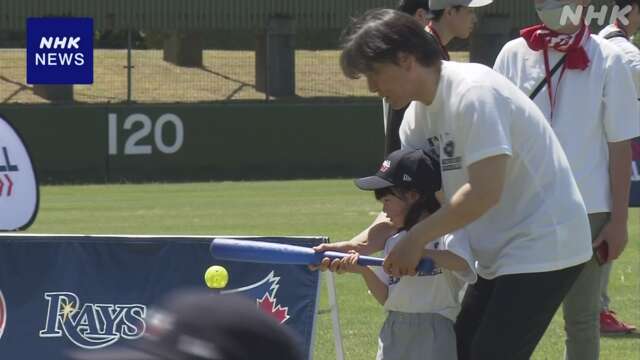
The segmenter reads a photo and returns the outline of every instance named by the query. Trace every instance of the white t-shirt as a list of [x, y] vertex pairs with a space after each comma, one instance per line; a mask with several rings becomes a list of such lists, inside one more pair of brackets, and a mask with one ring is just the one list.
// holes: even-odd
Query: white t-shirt
[[432, 123], [429, 119], [427, 113], [421, 113], [420, 119], [416, 119], [416, 110], [417, 102], [413, 100], [406, 111], [399, 129], [401, 144], [401, 149], [413, 149], [411, 150], [423, 149], [431, 151], [435, 151], [436, 154], [440, 155], [439, 139], [436, 132], [433, 128]]
[[[458, 272], [441, 269], [440, 274], [424, 276], [406, 276], [399, 279], [391, 277], [379, 267], [374, 268], [374, 272], [388, 287], [388, 297], [384, 305], [385, 310], [412, 313], [436, 313], [444, 316], [454, 321], [460, 310], [459, 292], [467, 282], [474, 283], [477, 279], [474, 269], [474, 261], [472, 257], [467, 236], [463, 229], [447, 235], [428, 244], [425, 249], [448, 250], [461, 257], [467, 262], [471, 270], [466, 272]], [[390, 252], [392, 248], [406, 235], [406, 231], [402, 231], [388, 239], [385, 245], [384, 252], [385, 258]]]
[[[624, 37], [615, 37], [608, 40], [616, 47], [616, 48], [622, 52], [624, 61], [630, 69], [638, 95], [637, 97], [640, 98], [640, 50], [630, 41]], [[620, 30], [613, 24], [604, 28], [599, 34], [603, 38], [610, 33]]]
[[[491, 279], [497, 276], [509, 274], [553, 271], [580, 264], [588, 260], [592, 255], [590, 231], [585, 208], [565, 155], [557, 139], [540, 110], [510, 82], [489, 68], [479, 64], [467, 64], [444, 61], [442, 65], [442, 72], [436, 95], [430, 106], [416, 101], [411, 117], [413, 122], [429, 121], [430, 132], [435, 132], [439, 138], [440, 154], [444, 193], [448, 199], [468, 181], [467, 168], [473, 163], [486, 158], [502, 154], [509, 156], [504, 187], [500, 202], [481, 217], [465, 227], [470, 239], [472, 253], [477, 262], [477, 273], [484, 278]], [[403, 144], [417, 144], [424, 135], [416, 131], [402, 131]]]
[[[592, 35], [586, 42], [584, 46], [590, 60], [590, 66], [585, 70], [565, 70], [559, 89], [557, 84], [562, 71], [558, 70], [552, 79], [554, 92], [557, 88], [557, 99], [551, 124], [568, 158], [576, 181], [583, 197], [588, 213], [610, 212], [612, 203], [610, 186], [608, 142], [617, 142], [627, 140], [640, 135], [640, 116], [635, 88], [628, 68], [624, 65], [622, 55], [614, 46], [598, 36]], [[528, 96], [545, 77], [545, 67], [542, 52], [535, 52], [528, 47], [524, 39], [519, 38], [506, 43], [497, 58], [494, 69], [508, 78]], [[534, 101], [546, 118], [550, 119], [550, 102], [546, 86], [536, 97]], [[563, 54], [554, 50], [549, 50], [549, 61], [551, 69], [560, 60]]]

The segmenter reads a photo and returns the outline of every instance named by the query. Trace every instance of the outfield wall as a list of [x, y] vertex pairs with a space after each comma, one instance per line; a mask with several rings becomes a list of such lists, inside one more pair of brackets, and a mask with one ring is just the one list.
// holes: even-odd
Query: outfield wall
[[383, 152], [383, 129], [380, 103], [376, 101], [365, 101], [358, 103], [231, 103], [192, 105], [6, 105], [0, 106], [0, 115], [8, 119], [22, 135], [30, 150], [40, 181], [46, 183], [74, 182], [163, 181], [285, 179], [308, 178], [351, 177], [365, 175], [376, 169]]

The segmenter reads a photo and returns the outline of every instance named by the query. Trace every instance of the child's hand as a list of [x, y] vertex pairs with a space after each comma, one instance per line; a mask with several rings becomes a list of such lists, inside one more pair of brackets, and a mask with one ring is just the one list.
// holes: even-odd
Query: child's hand
[[352, 273], [362, 273], [366, 267], [359, 265], [358, 266], [358, 262], [359, 254], [353, 250], [349, 251], [349, 255], [339, 260], [340, 264], [338, 272], [339, 273], [347, 272]]

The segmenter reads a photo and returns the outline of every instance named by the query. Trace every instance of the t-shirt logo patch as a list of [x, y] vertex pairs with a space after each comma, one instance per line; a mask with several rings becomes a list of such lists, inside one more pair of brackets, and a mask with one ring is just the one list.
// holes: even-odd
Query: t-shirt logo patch
[[390, 168], [391, 164], [391, 162], [389, 160], [385, 160], [382, 164], [379, 170], [381, 172], [385, 172]]
[[453, 156], [455, 152], [455, 143], [451, 140], [450, 139], [445, 145], [443, 150], [447, 157], [453, 157]]
[[412, 180], [412, 179], [409, 175], [405, 174], [403, 176], [403, 181], [407, 182], [411, 182]]
[[441, 160], [441, 167], [442, 171], [456, 170], [461, 168], [462, 160], [462, 156], [455, 156], [456, 147], [455, 142], [450, 133], [445, 133], [441, 135], [441, 139], [440, 144], [443, 144], [441, 153], [444, 155]]

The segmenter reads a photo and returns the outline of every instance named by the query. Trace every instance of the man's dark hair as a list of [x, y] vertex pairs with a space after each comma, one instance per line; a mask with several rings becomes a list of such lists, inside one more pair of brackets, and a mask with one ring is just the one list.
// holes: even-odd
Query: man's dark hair
[[[439, 10], [433, 10], [429, 12], [429, 19], [432, 21], [436, 22], [440, 21], [444, 14], [445, 10], [446, 9], [443, 9]], [[458, 5], [457, 5], [452, 7], [454, 10], [458, 11], [464, 6]]]
[[405, 13], [409, 15], [414, 16], [419, 9], [423, 9], [429, 12], [428, 0], [400, 0], [397, 5], [396, 10]]
[[441, 51], [434, 37], [425, 31], [420, 23], [413, 17], [397, 11], [388, 9], [376, 9], [368, 11], [363, 15], [353, 20], [351, 24], [343, 33], [341, 37], [342, 50], [340, 61], [342, 70], [346, 77], [354, 79], [373, 70], [373, 65], [377, 63], [389, 63], [398, 64], [398, 54], [403, 53], [414, 56], [417, 62], [426, 67], [439, 66], [441, 58]]

